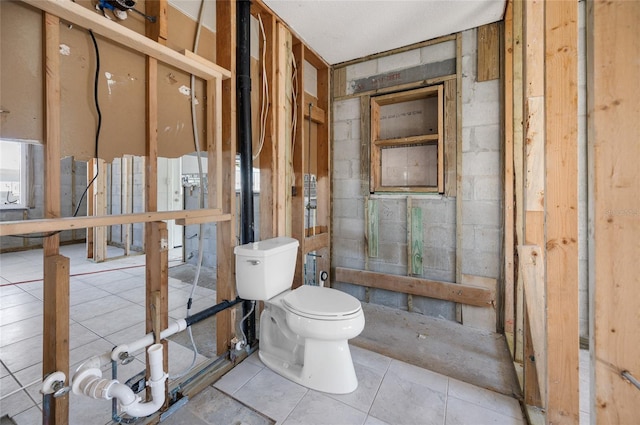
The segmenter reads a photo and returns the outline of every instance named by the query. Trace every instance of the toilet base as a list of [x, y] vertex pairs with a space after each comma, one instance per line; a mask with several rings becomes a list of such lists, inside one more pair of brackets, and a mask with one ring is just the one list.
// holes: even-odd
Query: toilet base
[[349, 348], [347, 341], [327, 341], [306, 339], [305, 344], [304, 365], [290, 364], [277, 356], [261, 349], [259, 351], [259, 356], [262, 362], [273, 371], [290, 380], [311, 389], [332, 394], [347, 394], [356, 390], [358, 383]]

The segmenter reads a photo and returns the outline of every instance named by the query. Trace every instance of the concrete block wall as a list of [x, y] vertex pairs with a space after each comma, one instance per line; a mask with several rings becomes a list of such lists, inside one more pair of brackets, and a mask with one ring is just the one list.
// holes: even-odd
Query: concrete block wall
[[[361, 158], [362, 145], [370, 142], [361, 138], [361, 112], [360, 97], [334, 101], [333, 107], [332, 256], [332, 265], [399, 275], [407, 275], [407, 195], [369, 195], [369, 175], [360, 170], [368, 170], [368, 158]], [[467, 96], [467, 106], [486, 112], [488, 104], [495, 110], [496, 119], [486, 122], [480, 117], [471, 115], [469, 119], [477, 120], [467, 125], [468, 136], [459, 142], [466, 143], [465, 156], [469, 155], [467, 172], [472, 176], [468, 181], [470, 198], [479, 209], [467, 212], [470, 230], [462, 241], [473, 249], [477, 230], [478, 245], [485, 254], [494, 249], [494, 263], [498, 264], [500, 234], [499, 222], [491, 218], [485, 226], [484, 215], [499, 213], [501, 192], [496, 183], [500, 172], [499, 131], [498, 122], [499, 104], [490, 103], [499, 100], [497, 80], [488, 87], [482, 84], [466, 87], [474, 92]], [[430, 194], [424, 195], [412, 194], [412, 207], [422, 209], [423, 224], [423, 278], [456, 282], [456, 198]], [[348, 66], [346, 72], [346, 94], [354, 94], [356, 80], [394, 71], [456, 58], [456, 47], [454, 40]], [[334, 287], [354, 295], [361, 300], [404, 310], [409, 309], [407, 295], [378, 289], [367, 290], [363, 287], [340, 282], [333, 282]], [[412, 311], [455, 321], [455, 304], [445, 301], [412, 296]], [[368, 198], [378, 200], [378, 256], [366, 258], [365, 219]], [[484, 161], [484, 166], [476, 167], [475, 161]], [[491, 240], [488, 245], [483, 239]], [[475, 37], [475, 31], [469, 35]]]
[[462, 207], [462, 222], [458, 224], [462, 230], [461, 273], [496, 278], [500, 277], [503, 220], [502, 201], [503, 187], [502, 182], [501, 119], [500, 80], [494, 80], [481, 82], [477, 82], [477, 44], [476, 29], [462, 32], [462, 176], [462, 193], [458, 193]]
[[[500, 276], [502, 233], [502, 179], [500, 113], [500, 81], [476, 82], [476, 30], [462, 33], [462, 136], [460, 141], [462, 153], [461, 190], [457, 197], [412, 194], [412, 207], [422, 209], [423, 245], [423, 266], [422, 277], [455, 283], [457, 272], [495, 278]], [[360, 121], [362, 112], [359, 97], [335, 101], [333, 107], [333, 254], [332, 261], [334, 266], [368, 270], [399, 275], [407, 275], [407, 196], [401, 195], [369, 194], [369, 175], [362, 175], [361, 169], [368, 169], [368, 158], [361, 158], [361, 146], [370, 141], [361, 139]], [[354, 94], [356, 80], [384, 73], [442, 61], [456, 57], [455, 40], [348, 66], [346, 73], [347, 94]], [[406, 295], [377, 289], [366, 290], [362, 287], [334, 281], [334, 287], [350, 293], [362, 300], [402, 309], [409, 308]], [[378, 200], [378, 257], [365, 258], [365, 203], [369, 198]], [[411, 303], [412, 311], [452, 320], [456, 318], [455, 305], [449, 302], [414, 296]], [[462, 205], [461, 223], [456, 222], [457, 203]], [[456, 252], [461, 252], [461, 270], [456, 270]], [[459, 227], [461, 231], [461, 247], [457, 247], [456, 232]]]
[[[37, 219], [44, 217], [44, 167], [44, 146], [32, 144], [29, 148], [28, 166], [34, 171], [29, 173], [31, 180], [28, 184], [29, 190], [29, 207], [25, 209], [0, 209], [0, 221], [7, 221]], [[61, 215], [66, 216], [72, 216], [78, 202], [87, 184], [86, 175], [86, 162], [76, 161], [70, 157], [61, 159]], [[0, 237], [0, 252], [34, 248], [42, 246], [42, 239], [37, 238]], [[85, 239], [85, 229], [61, 232], [60, 237], [61, 242], [81, 241]], [[86, 200], [82, 200], [78, 215], [82, 216], [86, 215]]]

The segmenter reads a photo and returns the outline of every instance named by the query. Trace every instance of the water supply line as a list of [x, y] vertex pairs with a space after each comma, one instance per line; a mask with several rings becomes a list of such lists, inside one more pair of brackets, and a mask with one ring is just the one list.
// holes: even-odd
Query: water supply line
[[119, 414], [126, 414], [132, 417], [146, 417], [158, 411], [165, 402], [165, 382], [168, 376], [163, 369], [163, 344], [153, 344], [147, 350], [149, 361], [150, 377], [146, 384], [151, 390], [151, 400], [146, 402], [142, 401], [141, 397], [136, 395], [132, 389], [116, 380], [103, 379], [99, 358], [95, 357], [81, 365], [75, 374], [72, 381], [72, 390], [74, 394], [83, 394], [91, 398], [108, 400], [117, 399]]

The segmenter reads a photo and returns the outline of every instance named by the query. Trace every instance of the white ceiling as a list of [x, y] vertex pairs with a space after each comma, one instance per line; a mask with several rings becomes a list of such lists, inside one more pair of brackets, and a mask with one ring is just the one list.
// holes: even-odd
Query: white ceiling
[[344, 1], [326, 0], [263, 0], [267, 5], [294, 30], [297, 35], [329, 64], [335, 64], [461, 31], [501, 20], [504, 12], [506, 0], [348, 0]]

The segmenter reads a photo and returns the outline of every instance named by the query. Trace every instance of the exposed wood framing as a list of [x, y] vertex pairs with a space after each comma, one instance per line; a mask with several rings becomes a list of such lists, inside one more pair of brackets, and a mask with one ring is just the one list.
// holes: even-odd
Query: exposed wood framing
[[451, 79], [444, 82], [444, 133], [443, 137], [444, 141], [444, 194], [448, 197], [455, 197], [457, 192], [456, 174], [457, 158], [457, 115], [456, 111], [457, 107], [457, 87], [455, 79]]
[[[462, 276], [462, 264], [463, 258], [462, 239], [463, 206], [462, 193], [462, 140], [462, 36], [460, 32], [455, 37], [456, 43], [456, 101], [457, 107], [456, 111], [457, 139], [459, 141], [456, 145], [456, 184], [456, 213], [456, 249], [455, 266], [456, 282], [461, 282]], [[456, 305], [456, 320], [462, 323], [462, 313], [461, 306]]]
[[[59, 234], [55, 233], [43, 239], [44, 268], [43, 273], [43, 348], [43, 363], [42, 370], [43, 378], [56, 371], [68, 372], [69, 368], [69, 259], [59, 255]], [[60, 195], [60, 79], [59, 31], [60, 23], [59, 18], [46, 13], [43, 16], [43, 39], [44, 88], [45, 121], [44, 126], [45, 158], [44, 199], [45, 218], [58, 218], [61, 212]], [[68, 420], [69, 396], [52, 398], [49, 420], [52, 424], [65, 424]]]
[[499, 79], [500, 74], [499, 58], [500, 56], [499, 23], [496, 22], [479, 27], [477, 31], [477, 45], [478, 49], [477, 56], [477, 82]]
[[578, 377], [579, 359], [578, 281], [577, 166], [577, 49], [578, 17], [577, 2], [545, 2], [544, 32], [545, 36], [545, 158], [545, 183], [546, 213], [545, 217], [547, 342], [546, 347], [547, 362], [546, 403], [548, 424], [576, 424], [579, 419], [579, 381]]
[[277, 94], [274, 107], [276, 115], [276, 131], [278, 143], [276, 145], [276, 166], [274, 170], [277, 174], [277, 191], [275, 205], [277, 228], [277, 236], [291, 235], [291, 202], [293, 182], [291, 180], [293, 167], [291, 158], [293, 142], [293, 136], [291, 127], [292, 107], [292, 64], [291, 57], [292, 41], [291, 34], [282, 23], [278, 21], [276, 30], [277, 34], [276, 57], [276, 80]]
[[[259, 14], [264, 26], [266, 40], [264, 48], [260, 37], [260, 56], [264, 69], [265, 75], [260, 74], [260, 85], [264, 84], [263, 78], [267, 78], [268, 86], [268, 91], [267, 95], [269, 100], [266, 123], [264, 142], [259, 158], [260, 178], [260, 211], [271, 212], [270, 214], [260, 213], [260, 234], [262, 239], [278, 236], [283, 236], [284, 224], [278, 224], [279, 218], [284, 222], [284, 204], [281, 198], [284, 193], [284, 171], [280, 172], [278, 166], [279, 157], [277, 149], [284, 148], [284, 143], [277, 143], [279, 139], [276, 134], [276, 109], [278, 92], [276, 80], [277, 76], [277, 28], [275, 16], [268, 14], [263, 14], [261, 9], [253, 13]], [[260, 105], [265, 102], [263, 90], [260, 90]], [[256, 8], [254, 2], [251, 7]]]
[[297, 119], [293, 143], [293, 159], [292, 157], [294, 180], [293, 184], [294, 192], [292, 199], [291, 221], [292, 223], [291, 236], [301, 242], [298, 250], [293, 288], [301, 286], [304, 282], [304, 267], [306, 260], [306, 253], [304, 244], [305, 232], [306, 203], [305, 188], [305, 174], [311, 174], [310, 165], [307, 159], [311, 141], [311, 136], [307, 122], [304, 118], [304, 110], [309, 108], [304, 101], [304, 47], [301, 43], [293, 44], [292, 50], [296, 67], [294, 71], [298, 84], [296, 108], [293, 112]]
[[[88, 168], [92, 170], [88, 173], [92, 176], [97, 176], [90, 187], [89, 194], [92, 206], [91, 212], [93, 216], [107, 216], [107, 168], [104, 160], [94, 158], [88, 163]], [[92, 236], [90, 246], [92, 250], [90, 258], [97, 262], [101, 262], [107, 259], [107, 226], [96, 226], [91, 229]]]
[[452, 283], [398, 275], [392, 275], [368, 271], [336, 267], [336, 281], [409, 294], [438, 299], [482, 307], [491, 307], [495, 301], [495, 292], [485, 288], [468, 285]]
[[[523, 1], [513, 1], [513, 101], [512, 105], [513, 131], [513, 151], [515, 206], [515, 245], [524, 244], [524, 163], [523, 106], [524, 87], [523, 82]], [[515, 355], [514, 360], [519, 363], [523, 363], [524, 311], [524, 293], [522, 279], [518, 272], [515, 282], [515, 304], [514, 349]]]
[[139, 52], [147, 56], [176, 67], [206, 80], [213, 78], [229, 78], [231, 74], [227, 69], [215, 64], [213, 68], [185, 56], [115, 22], [104, 18], [93, 11], [71, 1], [37, 0], [22, 0], [26, 3], [81, 27], [91, 30], [95, 33], [103, 36], [121, 45]]
[[513, 47], [513, 2], [508, 0], [504, 22], [504, 42], [503, 55], [504, 77], [504, 104], [503, 108], [504, 112], [504, 242], [504, 289], [503, 316], [504, 331], [513, 357], [513, 346], [515, 315], [515, 296], [514, 251], [515, 245], [514, 230], [514, 195], [513, 130], [514, 126], [513, 117]]
[[[217, 190], [221, 191], [222, 205], [225, 213], [230, 214], [231, 220], [222, 222], [217, 225], [217, 302], [235, 299], [236, 295], [235, 284], [235, 265], [231, 247], [236, 246], [235, 209], [235, 168], [236, 146], [236, 84], [235, 77], [236, 61], [235, 57], [236, 43], [236, 2], [216, 2], [216, 24], [217, 28], [216, 45], [216, 60], [219, 65], [231, 70], [232, 78], [222, 82], [221, 100], [222, 104], [221, 119], [221, 139], [215, 142], [222, 145], [221, 159], [222, 163], [222, 179], [217, 185]], [[216, 349], [219, 356], [228, 350], [234, 332], [235, 318], [235, 310], [225, 310], [216, 316]], [[212, 190], [210, 186], [209, 195], [211, 202]]]
[[200, 209], [195, 210], [163, 211], [159, 212], [137, 213], [119, 215], [87, 217], [67, 217], [56, 219], [37, 219], [25, 221], [8, 221], [0, 223], [0, 236], [45, 232], [49, 232], [89, 228], [93, 226], [107, 226], [120, 224], [145, 223], [154, 221], [175, 220], [181, 225], [197, 224], [207, 222], [230, 221], [230, 215], [222, 212], [218, 209]]
[[590, 321], [593, 327], [590, 335], [591, 363], [591, 422], [601, 424], [622, 424], [638, 422], [637, 408], [640, 404], [640, 390], [622, 377], [622, 372], [626, 371], [640, 381], [640, 328], [639, 323], [640, 299], [638, 295], [640, 246], [640, 168], [637, 163], [640, 156], [640, 86], [637, 79], [640, 74], [640, 39], [637, 26], [640, 21], [640, 3], [635, 1], [587, 2], [587, 62], [589, 168], [592, 178], [589, 198], [593, 237], [589, 243], [593, 254], [590, 266]]
[[546, 318], [544, 308], [540, 307], [546, 305], [544, 262], [543, 252], [539, 246], [533, 245], [522, 245], [518, 249], [526, 303], [527, 329], [525, 341], [525, 352], [532, 354], [536, 360], [532, 363], [525, 363], [524, 368], [525, 373], [524, 380], [524, 395], [528, 404], [539, 403], [534, 405], [541, 407], [546, 399], [546, 382], [547, 360], [545, 352]]
[[378, 246], [379, 248], [378, 240], [379, 218], [378, 199], [368, 199], [366, 205], [366, 230], [365, 235], [367, 243], [367, 250], [368, 254], [367, 257], [378, 258]]

